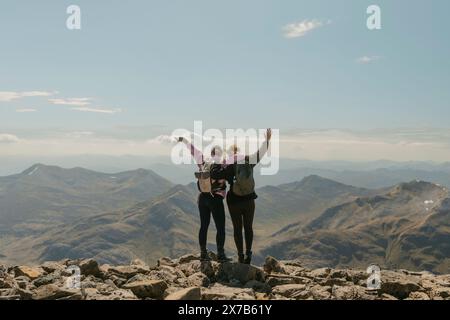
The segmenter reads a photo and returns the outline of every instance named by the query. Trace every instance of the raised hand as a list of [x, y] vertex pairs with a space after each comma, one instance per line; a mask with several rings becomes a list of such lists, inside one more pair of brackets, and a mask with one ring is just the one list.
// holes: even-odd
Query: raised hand
[[269, 128], [266, 130], [265, 137], [267, 141], [270, 141], [272, 134], [271, 128]]

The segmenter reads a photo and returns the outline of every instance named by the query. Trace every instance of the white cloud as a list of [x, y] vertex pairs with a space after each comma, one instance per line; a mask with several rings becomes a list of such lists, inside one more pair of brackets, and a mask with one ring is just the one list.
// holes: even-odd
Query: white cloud
[[19, 138], [17, 136], [10, 134], [0, 134], [0, 143], [14, 143], [19, 142]]
[[48, 101], [53, 104], [58, 105], [62, 105], [75, 106], [82, 107], [86, 106], [90, 104], [92, 99], [90, 98], [69, 98], [63, 99], [65, 98], [57, 98], [55, 99], [49, 99]]
[[22, 113], [26, 113], [35, 112], [38, 110], [31, 108], [20, 108], [15, 110], [17, 111], [15, 112]]
[[83, 112], [101, 113], [110, 114], [114, 114], [122, 112], [123, 111], [119, 108], [110, 108], [84, 107], [74, 107], [70, 109], [73, 110]]
[[22, 92], [4, 91], [0, 91], [0, 101], [4, 102], [8, 102], [26, 97], [47, 97], [56, 94], [56, 92], [40, 91], [26, 91]]
[[147, 139], [147, 143], [154, 144], [172, 144], [177, 142], [177, 137], [176, 137], [169, 135], [160, 135], [156, 137], [148, 140]]
[[362, 64], [367, 64], [380, 60], [381, 57], [377, 56], [362, 56], [357, 59], [356, 62]]
[[76, 139], [84, 137], [89, 137], [94, 135], [96, 133], [92, 131], [73, 131], [75, 132], [70, 132], [66, 134], [67, 137], [72, 138], [76, 138]]
[[330, 24], [331, 22], [332, 21], [328, 21], [325, 23], [324, 22], [314, 19], [312, 20], [304, 20], [300, 22], [293, 23], [285, 25], [282, 29], [283, 30], [283, 34], [285, 38], [296, 38], [305, 36], [308, 33], [313, 30], [323, 26], [325, 24]]

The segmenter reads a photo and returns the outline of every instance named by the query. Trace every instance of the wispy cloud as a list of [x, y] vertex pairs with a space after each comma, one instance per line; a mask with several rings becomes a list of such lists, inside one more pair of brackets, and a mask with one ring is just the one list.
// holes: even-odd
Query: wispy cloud
[[21, 92], [9, 91], [0, 91], [0, 101], [5, 102], [9, 102], [15, 100], [16, 100], [27, 97], [48, 97], [53, 95], [57, 93], [58, 92], [40, 91], [25, 91]]
[[113, 108], [87, 107], [72, 107], [71, 110], [83, 112], [101, 113], [110, 114], [114, 114], [122, 112], [122, 109], [118, 108]]
[[90, 105], [92, 99], [90, 98], [56, 98], [54, 99], [48, 99], [49, 102], [55, 105], [61, 105], [76, 106], [81, 107], [85, 106]]
[[27, 113], [36, 112], [37, 110], [33, 108], [20, 108], [15, 110], [17, 111], [15, 112], [20, 113]]
[[363, 64], [367, 64], [372, 63], [381, 59], [381, 57], [379, 56], [363, 56], [356, 59], [357, 64], [358, 63]]
[[8, 134], [2, 133], [4, 134], [0, 134], [0, 143], [15, 143], [19, 142], [19, 138], [16, 136], [12, 134]]
[[323, 26], [332, 22], [330, 21], [325, 22], [318, 20], [315, 19], [311, 20], [304, 20], [300, 22], [291, 23], [284, 26], [282, 29], [284, 37], [289, 39], [294, 38], [302, 37], [313, 30]]
[[74, 131], [66, 134], [67, 137], [71, 138], [75, 138], [77, 139], [85, 137], [90, 137], [94, 135], [96, 133], [92, 131]]

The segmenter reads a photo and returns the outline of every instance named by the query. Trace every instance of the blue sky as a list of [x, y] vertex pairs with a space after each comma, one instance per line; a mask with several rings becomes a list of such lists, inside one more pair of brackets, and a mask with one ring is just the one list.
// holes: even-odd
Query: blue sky
[[[397, 0], [299, 1], [252, 0], [242, 1], [181, 0], [151, 1], [48, 1], [16, 1], [2, 1], [0, 13], [0, 93], [0, 117], [3, 121], [0, 131], [4, 141], [17, 139], [24, 143], [21, 148], [1, 145], [4, 153], [11, 154], [32, 146], [32, 139], [56, 139], [64, 135], [72, 139], [86, 136], [107, 139], [112, 146], [115, 139], [146, 140], [180, 127], [191, 128], [194, 120], [204, 120], [205, 126], [223, 128], [272, 127], [287, 132], [336, 129], [349, 131], [410, 130], [414, 128], [427, 128], [433, 132], [447, 128], [450, 115], [450, 50], [448, 18], [450, 14], [450, 2], [443, 0], [425, 1]], [[82, 14], [82, 31], [66, 30], [66, 7], [71, 4], [79, 4]], [[370, 31], [366, 28], [366, 7], [371, 4], [380, 5], [382, 12], [382, 30]], [[287, 38], [282, 30], [287, 24], [314, 21], [318, 26], [301, 37]], [[25, 94], [34, 91], [47, 92], [48, 96]], [[395, 158], [387, 151], [379, 158]], [[440, 143], [447, 137], [446, 133], [433, 142]], [[428, 139], [428, 135], [419, 137], [415, 143]], [[11, 91], [21, 97], [10, 99]], [[80, 152], [91, 152], [89, 148], [79, 148]]]

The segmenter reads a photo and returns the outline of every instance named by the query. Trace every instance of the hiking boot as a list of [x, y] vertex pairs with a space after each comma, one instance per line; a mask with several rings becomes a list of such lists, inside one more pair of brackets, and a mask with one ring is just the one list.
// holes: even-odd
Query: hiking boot
[[207, 251], [206, 250], [202, 250], [200, 254], [200, 261], [209, 261], [211, 260]]
[[218, 251], [217, 257], [217, 261], [221, 263], [229, 262], [232, 260], [226, 256], [225, 253], [226, 252], [221, 251], [219, 253]]
[[240, 253], [239, 255], [238, 253], [238, 263], [244, 263], [245, 259], [244, 261], [244, 254]]
[[252, 252], [250, 251], [251, 252], [247, 252], [243, 263], [247, 264], [251, 264], [252, 256]]

